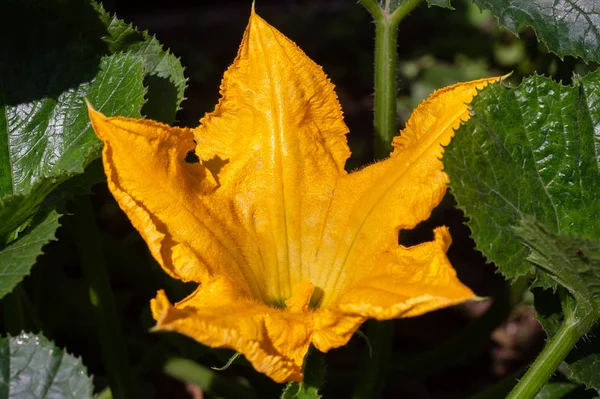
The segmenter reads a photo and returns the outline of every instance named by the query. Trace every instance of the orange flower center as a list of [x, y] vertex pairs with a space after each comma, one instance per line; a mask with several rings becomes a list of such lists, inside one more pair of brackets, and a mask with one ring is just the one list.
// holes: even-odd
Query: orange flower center
[[311, 282], [307, 280], [303, 280], [296, 288], [291, 297], [286, 300], [285, 303], [286, 307], [289, 312], [305, 312], [308, 310], [315, 288]]

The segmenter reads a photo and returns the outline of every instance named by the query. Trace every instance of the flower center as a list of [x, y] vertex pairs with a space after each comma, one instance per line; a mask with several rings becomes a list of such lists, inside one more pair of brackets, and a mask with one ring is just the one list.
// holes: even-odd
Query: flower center
[[305, 312], [308, 310], [315, 288], [311, 282], [307, 280], [302, 280], [293, 292], [292, 296], [288, 298], [285, 302], [286, 308], [289, 312]]

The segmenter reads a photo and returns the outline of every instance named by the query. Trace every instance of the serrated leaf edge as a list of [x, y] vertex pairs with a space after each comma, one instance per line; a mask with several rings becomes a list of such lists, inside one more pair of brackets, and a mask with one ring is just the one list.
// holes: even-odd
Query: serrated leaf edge
[[[506, 278], [513, 282], [522, 277], [535, 277], [536, 273], [535, 266], [531, 264], [528, 273], [518, 273], [513, 276], [507, 276], [502, 272], [493, 258], [486, 255], [475, 237], [477, 228], [472, 225], [472, 217], [462, 204], [459, 198], [453, 195], [457, 203], [456, 207], [462, 211], [465, 217], [465, 223], [469, 228], [471, 232], [469, 236], [475, 244], [475, 249], [482, 254], [487, 264], [493, 264], [495, 267], [495, 272], [500, 274]], [[517, 90], [525, 84], [525, 80], [539, 78], [559, 85], [563, 87], [573, 89], [579, 86], [584, 78], [597, 71], [591, 71], [584, 75], [573, 74], [571, 84], [565, 85], [562, 80], [556, 81], [550, 77], [535, 73], [527, 77], [523, 77], [521, 81], [516, 87], [504, 86], [513, 91]], [[503, 79], [487, 86], [482, 89], [477, 89], [478, 93], [487, 89], [493, 85], [503, 84]], [[469, 110], [471, 117], [475, 115], [471, 106], [469, 106]], [[519, 211], [521, 217], [525, 216], [534, 217], [523, 213]], [[452, 180], [448, 186], [452, 193]], [[457, 135], [460, 131], [460, 126], [455, 133]], [[518, 226], [506, 226], [510, 228], [514, 228]], [[468, 122], [461, 122], [461, 126]]]
[[[145, 40], [157, 42], [158, 46], [167, 56], [170, 55], [176, 60], [177, 60], [182, 69], [183, 79], [182, 98], [177, 100], [176, 107], [176, 112], [182, 109], [181, 105], [186, 98], [185, 93], [188, 87], [189, 78], [185, 76], [186, 67], [181, 62], [181, 57], [177, 57], [168, 47], [164, 47], [161, 42], [157, 39], [155, 34], [150, 34], [149, 30], [140, 30], [132, 23], [128, 23], [123, 20], [118, 18], [116, 14], [106, 11], [102, 3], [99, 3], [92, 1], [93, 6], [98, 13], [100, 17], [107, 16], [110, 20], [110, 24], [116, 21], [123, 24], [134, 31], [142, 34]], [[169, 80], [176, 88], [177, 84], [173, 79], [172, 75], [169, 76]], [[152, 75], [154, 74], [145, 69], [145, 75]], [[122, 50], [113, 54], [124, 53], [130, 53]], [[148, 88], [144, 85], [146, 89]]]
[[[61, 226], [60, 220], [63, 215], [58, 213], [54, 210], [49, 211], [47, 217], [49, 213], [56, 212], [58, 216], [56, 220], [57, 224], [56, 228], [50, 237], [43, 243], [38, 252], [35, 256], [34, 262], [30, 265], [25, 273], [21, 275], [20, 279], [17, 280], [11, 290], [23, 281], [27, 277], [31, 275], [31, 271], [33, 267], [37, 262], [37, 260], [40, 256], [45, 254], [44, 248], [52, 241], [58, 241], [58, 238], [56, 237], [56, 233]], [[38, 226], [39, 224], [35, 226], [30, 225], [24, 230], [22, 235], [0, 247], [0, 251], [5, 250], [8, 246], [18, 242], [19, 240], [24, 239], [30, 230]], [[4, 295], [8, 295], [8, 293]]]
[[23, 335], [29, 335], [37, 337], [42, 340], [45, 340], [55, 348], [61, 351], [61, 356], [63, 357], [67, 355], [74, 359], [81, 367], [85, 373], [85, 377], [89, 379], [92, 383], [90, 384], [91, 390], [89, 393], [89, 397], [94, 397], [93, 392], [93, 376], [89, 372], [87, 367], [83, 361], [83, 359], [81, 356], [77, 356], [67, 351], [66, 347], [61, 347], [57, 345], [54, 341], [48, 338], [44, 335], [40, 333], [27, 332], [23, 330], [19, 334], [14, 336], [10, 333], [3, 337], [0, 336], [0, 340], [9, 340], [13, 338], [15, 339]]
[[548, 46], [547, 42], [540, 37], [536, 29], [532, 24], [522, 23], [515, 27], [515, 29], [512, 29], [505, 25], [501, 22], [499, 17], [488, 8], [484, 8], [479, 6], [480, 5], [475, 2], [472, 3], [478, 8], [480, 12], [489, 11], [494, 17], [496, 19], [497, 25], [505, 29], [518, 38], [521, 39], [520, 31], [526, 28], [530, 28], [534, 32], [537, 42], [543, 44], [547, 50], [549, 52], [556, 55], [562, 61], [564, 61], [564, 57], [568, 56], [582, 59], [587, 62], [600, 62], [598, 59], [590, 58], [585, 55], [581, 55], [575, 54], [571, 52], [566, 52], [562, 54], [552, 49]]

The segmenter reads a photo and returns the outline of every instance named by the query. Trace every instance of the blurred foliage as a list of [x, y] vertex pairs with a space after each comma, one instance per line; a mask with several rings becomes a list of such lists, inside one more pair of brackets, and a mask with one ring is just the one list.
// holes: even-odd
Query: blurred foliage
[[[101, 59], [123, 51], [136, 60], [142, 91], [148, 90], [144, 109], [141, 99], [126, 113], [170, 121], [183, 96], [184, 78], [177, 67], [179, 56], [188, 80], [187, 99], [176, 115], [176, 124], [195, 127], [199, 119], [217, 103], [219, 83], [223, 72], [232, 61], [248, 17], [249, 1], [206, 2], [184, 1], [169, 3], [158, 0], [106, 0], [103, 6], [121, 20], [132, 22], [138, 31], [104, 13], [100, 20], [90, 9], [87, 15], [95, 17], [87, 30], [79, 31], [72, 2], [59, 0], [69, 17], [62, 27], [70, 33], [58, 46], [84, 40], [92, 29], [99, 51], [83, 58], [92, 71], [83, 77], [65, 73], [66, 89], [94, 81]], [[95, 186], [91, 197], [99, 236], [98, 242], [110, 276], [110, 280], [139, 398], [188, 398], [201, 387], [206, 397], [279, 397], [282, 387], [255, 372], [242, 357], [225, 371], [210, 370], [209, 366], [223, 366], [233, 354], [231, 350], [206, 348], [180, 335], [148, 333], [153, 324], [148, 303], [158, 289], [166, 289], [169, 297], [182, 298], [196, 287], [169, 278], [149, 255], [145, 244], [119, 209], [103, 183]], [[403, 125], [413, 107], [435, 89], [459, 81], [513, 72], [508, 82], [515, 84], [534, 72], [568, 82], [573, 72], [584, 74], [597, 66], [569, 56], [562, 61], [538, 42], [531, 28], [519, 30], [520, 39], [498, 26], [494, 17], [466, 1], [453, 1], [454, 10], [422, 5], [401, 24], [399, 35], [399, 66], [398, 119]], [[45, 246], [31, 273], [2, 302], [0, 325], [2, 335], [17, 334], [22, 330], [39, 332], [83, 359], [99, 393], [107, 386], [107, 366], [103, 363], [96, 330], [90, 315], [93, 309], [77, 250], [76, 217], [70, 198], [90, 190], [90, 185], [102, 179], [101, 164], [91, 159], [98, 156], [98, 144], [91, 139], [85, 157], [86, 173], [64, 183], [61, 177], [44, 187], [44, 196], [16, 226], [29, 225], [32, 232], [47, 222], [33, 216], [39, 207], [46, 212], [54, 209], [62, 214], [55, 241]], [[350, 129], [349, 142], [353, 155], [346, 168], [355, 169], [373, 161], [372, 136], [373, 27], [368, 13], [355, 2], [344, 0], [303, 0], [289, 1], [259, 0], [256, 5], [258, 13], [302, 47], [305, 52], [323, 68], [335, 84]], [[429, 372], [418, 369], [408, 377], [389, 375], [384, 397], [431, 398], [464, 398], [509, 376], [531, 360], [542, 339], [533, 333], [521, 340], [518, 352], [505, 342], [515, 338], [503, 330], [504, 338], [488, 337], [473, 351], [460, 346], [445, 347], [444, 369]], [[479, 318], [486, 305], [476, 304], [394, 322], [397, 326], [390, 370], [408, 370], [422, 358], [439, 356], [438, 345]], [[401, 239], [414, 244], [427, 239], [433, 225], [450, 225], [454, 242], [448, 254], [461, 279], [482, 296], [504, 296], [506, 286], [474, 248], [461, 213], [454, 209], [454, 199], [448, 196], [428, 221]], [[320, 393], [325, 397], [350, 397], [365, 341], [353, 338], [348, 345], [327, 355], [328, 381]], [[10, 21], [9, 12], [0, 13], [1, 25], [7, 30], [1, 37], [13, 47], [26, 46], [45, 34], [41, 28], [47, 21], [40, 2], [29, 1], [30, 13]], [[49, 35], [40, 53], [52, 58], [33, 66], [50, 70], [73, 61], [73, 57], [57, 52]], [[519, 290], [514, 301], [504, 298], [492, 323], [500, 324], [523, 292]], [[43, 91], [26, 100], [44, 102], [54, 100], [58, 95]], [[150, 106], [161, 95], [172, 100], [168, 110]], [[75, 103], [82, 107], [86, 91], [81, 92]], [[0, 260], [5, 264], [10, 252], [0, 252]], [[171, 71], [158, 61], [167, 56]], [[507, 355], [499, 355], [499, 348], [514, 350]], [[4, 75], [0, 91], [10, 87]], [[20, 41], [14, 39], [13, 32], [24, 32]], [[11, 60], [0, 69], [19, 66]], [[37, 256], [39, 248], [31, 248], [31, 258]], [[13, 1], [3, 2], [2, 7], [15, 6]], [[100, 397], [109, 397], [110, 393], [104, 389]], [[495, 326], [485, 326], [485, 335]], [[155, 37], [141, 32], [149, 30]], [[46, 240], [55, 234], [53, 228]]]

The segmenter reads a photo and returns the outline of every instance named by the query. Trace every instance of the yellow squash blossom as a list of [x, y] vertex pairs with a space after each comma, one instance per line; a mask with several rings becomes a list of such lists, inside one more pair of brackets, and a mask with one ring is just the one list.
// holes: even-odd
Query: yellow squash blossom
[[[476, 297], [457, 277], [445, 254], [452, 240], [446, 227], [436, 228], [433, 241], [410, 247], [398, 246], [398, 230], [412, 228], [427, 217], [444, 196], [448, 179], [439, 160], [459, 124], [470, 116], [467, 104], [489, 80], [462, 83], [437, 91], [416, 109], [402, 134], [395, 141], [390, 158], [349, 174], [343, 168], [350, 154], [346, 141], [347, 128], [333, 87], [322, 70], [292, 42], [253, 12], [236, 59], [224, 76], [220, 90], [222, 97], [214, 112], [207, 114], [196, 129], [175, 128], [149, 120], [106, 117], [90, 108], [89, 113], [95, 132], [104, 143], [103, 160], [110, 190], [165, 271], [176, 279], [198, 283], [197, 291], [173, 306], [161, 290], [150, 305], [159, 330], [177, 331], [212, 347], [230, 347], [245, 355], [257, 370], [279, 382], [303, 380], [302, 363], [310, 344], [324, 352], [345, 344], [367, 318], [385, 319], [415, 316]], [[201, 162], [186, 163], [186, 154], [193, 149]]]

